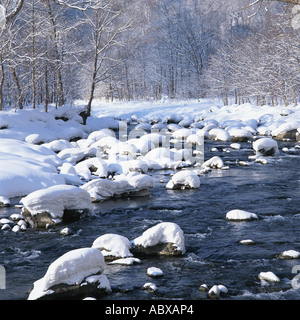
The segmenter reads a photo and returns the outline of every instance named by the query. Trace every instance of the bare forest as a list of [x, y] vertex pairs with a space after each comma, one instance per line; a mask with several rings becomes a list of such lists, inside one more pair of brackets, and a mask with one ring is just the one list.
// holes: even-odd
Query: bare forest
[[79, 99], [86, 99], [88, 114], [94, 98], [105, 98], [109, 101], [117, 100], [150, 99], [159, 100], [166, 96], [172, 99], [200, 99], [206, 97], [221, 97], [225, 105], [229, 103], [229, 99], [238, 104], [249, 102], [259, 105], [296, 104], [300, 95], [300, 30], [295, 26], [300, 10], [293, 2], [234, 0], [227, 1], [203, 0], [131, 0], [71, 1], [49, 0], [2, 0], [1, 5], [7, 19], [0, 31], [0, 110], [16, 108], [44, 106], [46, 112], [49, 104], [61, 106]]

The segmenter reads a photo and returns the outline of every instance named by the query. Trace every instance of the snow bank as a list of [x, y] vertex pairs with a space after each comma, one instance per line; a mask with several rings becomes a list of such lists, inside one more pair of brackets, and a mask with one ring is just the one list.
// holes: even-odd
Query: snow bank
[[9, 198], [20, 196], [24, 196], [34, 191], [59, 184], [66, 184], [64, 177], [58, 175], [57, 166], [60, 165], [61, 161], [54, 152], [45, 147], [32, 145], [21, 141], [9, 139], [0, 139], [0, 195]]
[[64, 185], [55, 186], [40, 190], [31, 193], [21, 200], [26, 209], [34, 216], [40, 213], [46, 212], [50, 214], [53, 219], [62, 218], [65, 210], [86, 210], [91, 213], [93, 209], [89, 193], [80, 188], [74, 186]]
[[29, 295], [28, 300], [34, 300], [44, 295], [50, 294], [54, 291], [48, 289], [56, 285], [61, 284], [73, 285], [74, 284], [80, 284], [86, 277], [103, 272], [106, 266], [102, 253], [97, 248], [82, 248], [70, 251], [60, 257], [51, 264], [43, 278], [35, 282], [33, 290]]
[[130, 243], [128, 239], [127, 238], [120, 235], [114, 234], [106, 234], [104, 235], [99, 237], [93, 242], [92, 247], [95, 248], [99, 249], [102, 253], [104, 257], [124, 258], [133, 256], [131, 252], [129, 251], [130, 247]]
[[249, 212], [242, 210], [236, 209], [230, 211], [226, 214], [226, 218], [227, 220], [236, 221], [244, 221], [258, 219], [258, 216], [254, 213]]
[[182, 230], [177, 224], [168, 222], [164, 222], [157, 225], [145, 231], [140, 237], [136, 238], [131, 242], [132, 246], [141, 246], [146, 248], [154, 246], [161, 243], [172, 243], [175, 248], [180, 251], [184, 254], [185, 252], [184, 235]]
[[183, 170], [179, 172], [178, 172], [172, 176], [172, 179], [167, 183], [166, 188], [169, 189], [176, 189], [184, 187], [187, 188], [199, 188], [200, 186], [200, 179], [197, 174], [196, 174], [192, 171], [187, 170]]

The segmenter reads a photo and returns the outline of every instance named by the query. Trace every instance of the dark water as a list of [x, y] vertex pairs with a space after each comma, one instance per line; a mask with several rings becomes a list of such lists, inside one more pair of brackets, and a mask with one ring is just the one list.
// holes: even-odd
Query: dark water
[[[0, 290], [0, 299], [27, 299], [29, 289], [34, 281], [42, 277], [50, 264], [61, 255], [72, 249], [91, 246], [94, 240], [101, 235], [108, 233], [115, 233], [125, 236], [131, 240], [140, 235], [147, 229], [160, 222], [176, 222], [184, 232], [187, 253], [183, 257], [171, 258], [166, 257], [143, 259], [142, 264], [133, 266], [107, 266], [106, 274], [114, 291], [107, 299], [206, 299], [206, 294], [199, 291], [200, 284], [206, 283], [210, 288], [215, 284], [224, 284], [230, 291], [221, 299], [300, 299], [300, 290], [292, 289], [291, 280], [296, 276], [292, 272], [292, 267], [300, 263], [300, 259], [288, 260], [278, 259], [276, 255], [290, 249], [300, 251], [300, 151], [290, 154], [281, 152], [279, 156], [269, 158], [269, 163], [265, 165], [251, 162], [249, 166], [243, 167], [236, 164], [236, 159], [247, 161], [249, 155], [254, 154], [250, 144], [244, 143], [239, 151], [231, 150], [229, 154], [221, 149], [229, 144], [207, 142], [205, 146], [207, 159], [215, 155], [220, 155], [231, 170], [215, 170], [201, 177], [201, 187], [196, 190], [185, 190], [169, 191], [164, 188], [170, 177], [163, 175], [163, 171], [153, 173], [157, 180], [157, 184], [149, 197], [111, 200], [95, 206], [96, 215], [69, 225], [75, 233], [66, 237], [59, 234], [63, 224], [49, 231], [28, 230], [23, 232], [0, 231], [0, 264], [6, 268], [6, 290]], [[261, 219], [251, 222], [229, 222], [225, 220], [226, 213], [233, 209], [242, 209], [256, 213]], [[261, 285], [258, 273], [272, 270], [281, 280], [279, 284]], [[158, 279], [149, 279], [146, 273], [147, 268], [153, 266], [161, 268], [165, 275]], [[140, 289], [148, 281], [156, 283], [158, 289], [154, 294]], [[0, 209], [0, 217], [7, 217], [18, 209]], [[253, 239], [255, 245], [243, 245], [238, 242], [244, 239]], [[284, 146], [293, 147], [293, 143], [280, 143], [280, 149]], [[218, 152], [209, 152], [212, 146], [220, 148]], [[165, 183], [158, 183], [162, 178]]]

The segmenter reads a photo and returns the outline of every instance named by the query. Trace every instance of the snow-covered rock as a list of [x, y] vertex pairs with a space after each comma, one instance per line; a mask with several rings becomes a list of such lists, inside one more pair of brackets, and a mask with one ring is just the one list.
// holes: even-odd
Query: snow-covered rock
[[252, 132], [247, 128], [245, 127], [233, 127], [227, 129], [228, 132], [231, 137], [231, 141], [234, 142], [246, 142], [254, 137], [253, 136]]
[[105, 258], [108, 259], [122, 258], [131, 257], [133, 256], [129, 249], [130, 249], [130, 243], [128, 239], [127, 238], [120, 235], [114, 234], [106, 234], [99, 237], [93, 242], [92, 247], [100, 250]]
[[229, 211], [226, 215], [226, 219], [232, 221], [245, 221], [258, 219], [258, 216], [254, 213], [253, 213], [246, 211], [237, 209]]
[[145, 174], [141, 174], [132, 172], [127, 175], [122, 174], [117, 176], [116, 175], [114, 180], [104, 179], [99, 179], [93, 180], [85, 184], [81, 188], [89, 193], [93, 200], [96, 201], [107, 199], [125, 194], [134, 195], [143, 195], [148, 194], [149, 190], [153, 188], [155, 184], [154, 179], [150, 176]]
[[159, 268], [155, 267], [151, 267], [147, 269], [147, 274], [150, 278], [151, 277], [155, 278], [163, 276], [163, 271]]
[[280, 282], [280, 280], [273, 272], [269, 271], [267, 272], [261, 272], [258, 276], [259, 279], [263, 281], [272, 282]]
[[122, 258], [114, 260], [108, 263], [108, 264], [112, 265], [115, 264], [128, 266], [142, 263], [140, 259], [136, 258], [132, 258], [134, 257], [130, 258]]
[[163, 222], [147, 230], [139, 237], [131, 241], [131, 252], [135, 255], [175, 255], [173, 256], [185, 254], [185, 250], [184, 235], [182, 230], [177, 224], [168, 222]]
[[299, 259], [300, 257], [300, 252], [295, 250], [289, 250], [282, 252], [279, 256], [280, 258], [285, 259]]
[[167, 183], [166, 188], [169, 189], [191, 188], [199, 188], [200, 186], [200, 179], [197, 174], [192, 171], [188, 170], [183, 170], [179, 172], [178, 172], [172, 176], [172, 179]]
[[272, 156], [277, 154], [278, 152], [278, 145], [277, 141], [271, 138], [261, 138], [253, 142], [253, 148], [255, 151], [256, 155], [261, 156]]
[[84, 215], [93, 212], [93, 208], [91, 199], [89, 193], [82, 189], [74, 186], [62, 185], [55, 186], [40, 190], [31, 193], [21, 200], [24, 206], [22, 210], [22, 214], [26, 221], [33, 227], [46, 227], [48, 224], [52, 225], [56, 224], [57, 220], [62, 220], [67, 222], [79, 219]]
[[106, 178], [108, 174], [108, 166], [106, 162], [101, 159], [97, 157], [93, 157], [80, 162], [77, 164], [75, 166], [76, 173], [84, 179], [87, 180], [91, 180], [92, 178], [92, 174], [101, 178]]
[[222, 159], [220, 157], [216, 156], [215, 156], [211, 158], [206, 161], [202, 164], [202, 167], [206, 167], [218, 169], [222, 169], [224, 167], [224, 163]]
[[229, 141], [231, 140], [231, 136], [225, 129], [219, 128], [214, 128], [209, 131], [209, 135], [211, 140], [224, 141]]
[[[106, 266], [102, 253], [96, 248], [82, 248], [70, 251], [66, 253], [52, 263], [49, 267], [44, 277], [34, 283], [33, 289], [29, 295], [28, 300], [49, 299], [54, 299], [59, 296], [61, 288], [63, 287], [63, 296], [77, 296], [83, 294], [82, 289], [85, 283], [97, 283], [97, 286], [92, 289], [96, 291], [106, 291], [106, 293], [110, 292], [110, 286], [106, 276], [101, 275], [103, 272]], [[90, 277], [92, 276], [97, 277], [97, 279]]]

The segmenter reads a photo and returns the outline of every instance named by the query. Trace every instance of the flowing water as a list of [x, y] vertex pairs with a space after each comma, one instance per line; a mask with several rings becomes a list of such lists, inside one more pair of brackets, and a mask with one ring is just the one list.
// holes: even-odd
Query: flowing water
[[[114, 291], [106, 299], [122, 300], [155, 299], [207, 299], [207, 294], [199, 290], [200, 285], [204, 283], [211, 287], [215, 284], [223, 284], [229, 289], [228, 293], [223, 295], [221, 299], [300, 299], [300, 289], [293, 288], [290, 281], [297, 275], [292, 273], [293, 266], [300, 265], [300, 259], [287, 260], [279, 259], [277, 255], [283, 251], [292, 249], [300, 252], [300, 150], [289, 153], [281, 152], [279, 156], [268, 158], [268, 165], [251, 162], [249, 166], [241, 166], [236, 163], [236, 159], [248, 161], [248, 156], [254, 154], [250, 144], [242, 143], [242, 150], [232, 150], [226, 152], [222, 149], [228, 147], [229, 143], [205, 142], [205, 159], [217, 155], [222, 157], [229, 170], [215, 170], [201, 177], [201, 187], [196, 190], [166, 190], [165, 186], [170, 178], [164, 171], [152, 172], [158, 183], [149, 197], [109, 200], [101, 204], [95, 205], [95, 215], [68, 225], [75, 233], [70, 236], [62, 236], [59, 232], [64, 224], [47, 231], [29, 230], [24, 232], [0, 231], [0, 264], [6, 268], [6, 290], [0, 290], [0, 299], [27, 299], [29, 290], [33, 282], [42, 277], [51, 263], [60, 256], [70, 250], [82, 247], [90, 247], [96, 238], [107, 233], [115, 233], [125, 236], [131, 240], [140, 235], [147, 229], [161, 222], [176, 222], [185, 233], [186, 254], [182, 257], [143, 258], [141, 264], [132, 266], [108, 265], [105, 272]], [[256, 213], [260, 219], [250, 222], [230, 222], [225, 219], [226, 213], [233, 209], [241, 209]], [[272, 270], [280, 279], [280, 283], [272, 284], [262, 284], [258, 278], [258, 273]], [[152, 266], [161, 268], [165, 276], [150, 280], [146, 273], [147, 268]], [[159, 288], [154, 294], [140, 288], [148, 281], [154, 282]], [[12, 207], [0, 209], [0, 217], [8, 217], [19, 210]], [[245, 239], [253, 239], [254, 245], [243, 245], [238, 242]], [[280, 150], [283, 146], [292, 147], [297, 143], [280, 143]], [[212, 147], [218, 147], [218, 152], [210, 152]]]

